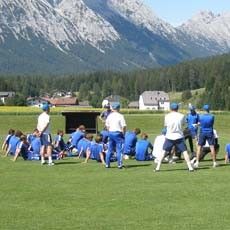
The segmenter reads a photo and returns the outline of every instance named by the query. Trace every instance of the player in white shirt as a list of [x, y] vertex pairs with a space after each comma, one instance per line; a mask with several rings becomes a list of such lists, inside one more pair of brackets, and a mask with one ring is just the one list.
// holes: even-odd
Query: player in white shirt
[[50, 118], [49, 114], [50, 110], [50, 105], [48, 104], [43, 104], [41, 108], [42, 108], [43, 112], [39, 115], [38, 119], [37, 128], [39, 132], [39, 135], [41, 139], [41, 152], [40, 150], [41, 158], [41, 163], [42, 165], [45, 164], [45, 154], [49, 155], [48, 156], [48, 165], [54, 165], [54, 163], [52, 161], [52, 142], [50, 130]]
[[160, 170], [160, 168], [161, 164], [166, 152], [171, 152], [174, 146], [178, 150], [176, 151], [182, 152], [184, 156], [184, 158], [187, 164], [189, 171], [194, 171], [190, 161], [185, 142], [183, 134], [183, 127], [185, 124], [185, 119], [184, 115], [178, 112], [179, 107], [177, 103], [172, 103], [170, 106], [171, 110], [172, 111], [165, 116], [165, 126], [167, 130], [166, 134], [166, 138], [163, 147], [164, 153], [158, 160], [157, 166], [155, 170], [156, 172]]
[[119, 113], [120, 105], [119, 103], [115, 103], [113, 104], [112, 105], [112, 113], [110, 113], [106, 120], [106, 127], [109, 132], [109, 139], [108, 150], [106, 154], [106, 168], [110, 168], [110, 161], [111, 155], [114, 150], [116, 150], [117, 157], [118, 163], [118, 168], [122, 170], [123, 165], [122, 164], [122, 149], [124, 142], [124, 135], [126, 131], [126, 123], [123, 115]]

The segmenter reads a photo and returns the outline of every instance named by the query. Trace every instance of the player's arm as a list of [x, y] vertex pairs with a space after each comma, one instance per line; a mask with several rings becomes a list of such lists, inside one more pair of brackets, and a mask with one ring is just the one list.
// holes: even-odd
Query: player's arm
[[6, 152], [4, 156], [6, 156], [4, 157], [8, 156], [9, 153], [11, 148], [11, 144], [9, 144]]
[[15, 155], [13, 159], [14, 163], [16, 161], [21, 151], [21, 148], [22, 144], [20, 143], [16, 150]]

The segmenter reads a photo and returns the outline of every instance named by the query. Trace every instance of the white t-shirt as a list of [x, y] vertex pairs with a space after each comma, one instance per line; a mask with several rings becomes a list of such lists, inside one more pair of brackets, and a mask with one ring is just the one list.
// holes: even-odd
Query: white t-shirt
[[183, 127], [185, 124], [185, 116], [182, 114], [178, 112], [173, 111], [171, 112], [165, 116], [165, 125], [167, 129], [166, 138], [171, 140], [175, 140], [180, 139], [184, 137], [183, 132]]
[[[40, 132], [41, 131], [47, 126], [47, 127], [43, 132], [43, 133], [48, 134], [50, 134], [50, 116], [45, 112], [44, 112], [40, 114], [38, 118], [37, 128]], [[48, 123], [48, 127], [47, 125]]]
[[162, 154], [164, 154], [163, 146], [166, 138], [165, 139], [165, 135], [159, 135], [155, 138], [153, 146], [153, 150], [152, 155], [158, 159], [160, 157], [161, 157]]
[[106, 126], [108, 129], [108, 131], [115, 132], [123, 132], [123, 128], [126, 127], [126, 123], [123, 115], [118, 112], [114, 111], [115, 112], [110, 113], [106, 120]]

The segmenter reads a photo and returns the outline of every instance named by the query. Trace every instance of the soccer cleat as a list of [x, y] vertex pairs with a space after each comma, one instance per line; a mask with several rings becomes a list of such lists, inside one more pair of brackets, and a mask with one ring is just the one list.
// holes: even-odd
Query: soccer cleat
[[105, 168], [110, 168], [110, 166], [109, 165], [105, 165]]
[[214, 168], [218, 166], [217, 162], [213, 162], [213, 168]]
[[198, 168], [199, 167], [199, 163], [196, 161], [193, 165], [194, 168]]
[[158, 169], [154, 169], [153, 172], [160, 172], [160, 170]]
[[48, 166], [52, 166], [56, 164], [54, 162], [50, 162], [49, 164], [48, 162]]
[[47, 163], [45, 161], [41, 161], [41, 165], [43, 165]]
[[122, 169], [124, 167], [122, 166], [118, 166], [118, 169]]
[[187, 171], [191, 172], [195, 172], [195, 170], [194, 169], [190, 169]]

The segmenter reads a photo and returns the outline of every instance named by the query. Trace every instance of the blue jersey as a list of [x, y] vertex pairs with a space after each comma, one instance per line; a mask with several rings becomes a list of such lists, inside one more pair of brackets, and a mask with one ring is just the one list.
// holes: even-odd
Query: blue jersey
[[20, 153], [24, 160], [26, 160], [28, 157], [28, 153], [29, 149], [28, 151], [29, 147], [29, 143], [23, 143], [22, 141], [18, 143], [17, 148], [18, 149], [20, 149]]
[[100, 160], [100, 153], [104, 152], [103, 151], [103, 143], [99, 143], [93, 142], [90, 147], [90, 154], [91, 152], [90, 157], [92, 159], [94, 159], [98, 161]]
[[135, 156], [136, 160], [142, 161], [146, 160], [147, 156], [147, 155], [151, 154], [149, 153], [149, 149], [153, 149], [153, 147], [151, 143], [147, 140], [142, 139], [140, 140], [136, 143], [136, 149], [135, 147], [136, 154]]
[[203, 114], [199, 116], [200, 128], [200, 132], [204, 134], [212, 134], [213, 132], [214, 119], [214, 115], [207, 113], [208, 114]]
[[34, 139], [37, 137], [32, 134], [28, 134], [27, 136], [27, 140], [29, 144], [31, 144], [33, 140]]
[[71, 146], [73, 147], [77, 147], [78, 146], [78, 142], [85, 136], [85, 133], [81, 131], [75, 131], [75, 132], [71, 134]]
[[230, 144], [227, 144], [225, 147], [225, 152], [229, 154], [230, 154]]
[[10, 140], [13, 135], [9, 134], [8, 134], [5, 139], [6, 144], [9, 145]]
[[36, 137], [31, 143], [31, 150], [33, 153], [33, 154], [37, 156], [38, 155], [40, 155], [41, 142], [40, 138]]
[[62, 136], [61, 135], [57, 135], [54, 140], [55, 145], [58, 143], [58, 146], [56, 146], [55, 147], [58, 151], [62, 151], [66, 149], [66, 145]]
[[135, 152], [135, 148], [137, 140], [137, 137], [135, 132], [129, 131], [128, 132], [127, 131], [125, 135], [124, 148], [124, 154], [128, 154], [127, 155], [131, 154], [131, 155], [133, 154], [134, 156]]
[[100, 134], [102, 137], [102, 142], [106, 144], [108, 142], [109, 132], [106, 130], [102, 130], [100, 133]]
[[14, 135], [14, 136], [11, 137], [9, 142], [10, 148], [9, 153], [13, 155], [15, 155], [16, 150], [17, 146], [20, 141], [20, 138]]
[[199, 120], [199, 114], [195, 113], [189, 113], [186, 118], [186, 120], [189, 130], [196, 132], [197, 132], [197, 126], [194, 126], [194, 124], [198, 124]]
[[91, 145], [91, 141], [87, 140], [89, 139], [83, 138], [80, 140], [79, 141], [77, 147], [79, 153], [86, 153], [87, 149], [89, 149]]

